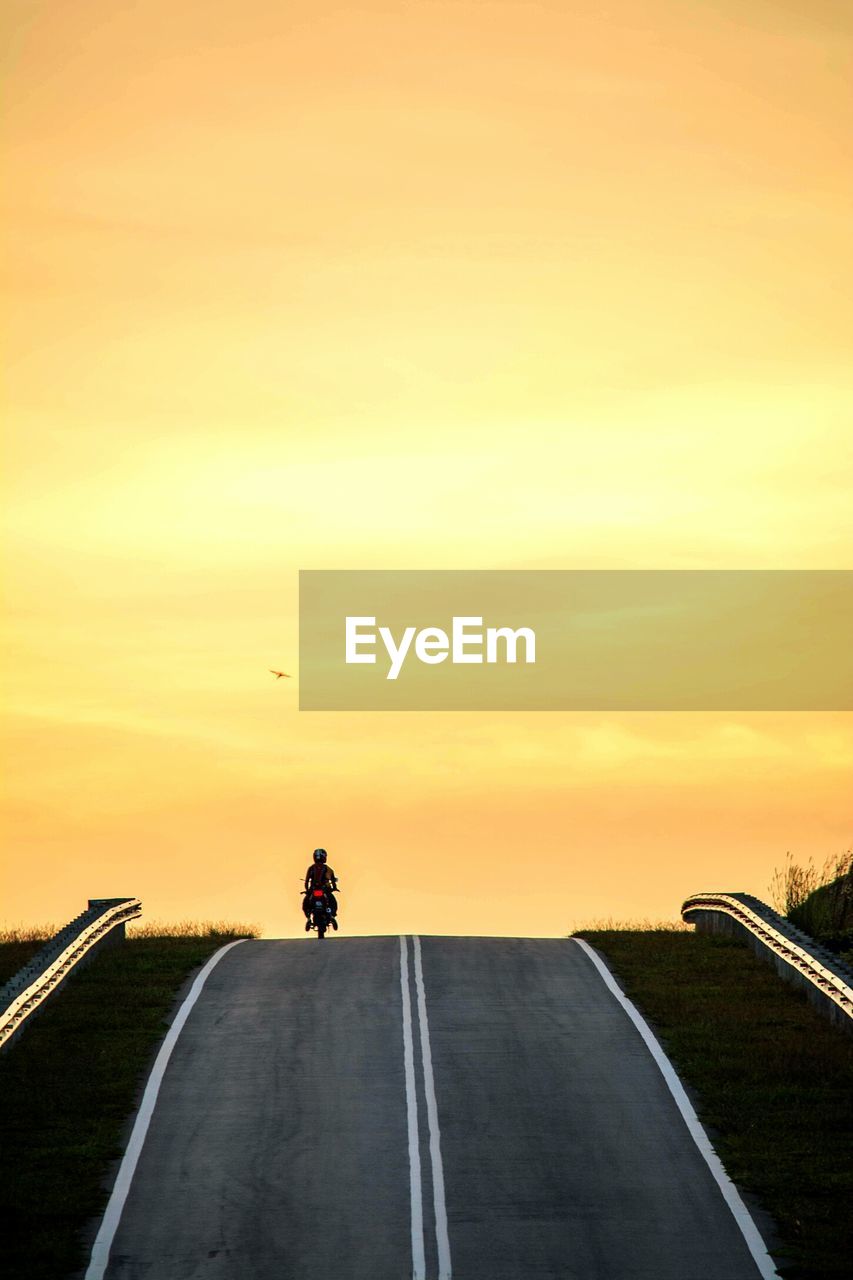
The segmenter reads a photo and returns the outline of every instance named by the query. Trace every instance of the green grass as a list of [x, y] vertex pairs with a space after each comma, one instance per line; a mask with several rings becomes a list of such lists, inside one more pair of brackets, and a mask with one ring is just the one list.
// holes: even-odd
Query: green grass
[[[103, 1184], [111, 1162], [122, 1155], [125, 1128], [182, 983], [232, 934], [219, 924], [215, 933], [200, 925], [204, 936], [140, 937], [102, 952], [65, 987], [0, 1059], [0, 1232], [2, 1236], [2, 1269], [5, 1280], [60, 1280], [86, 1263], [80, 1232], [107, 1202]], [[27, 944], [7, 941], [0, 946], [0, 960], [9, 947], [17, 949]]]
[[579, 934], [604, 954], [627, 993], [649, 1020], [685, 1083], [695, 1092], [700, 1118], [711, 1130], [714, 1143], [731, 1177], [774, 1216], [785, 1255], [779, 1272], [792, 1280], [850, 1280], [853, 1239], [853, 1038], [834, 1026], [740, 942], [673, 931], [638, 932], [579, 930]]

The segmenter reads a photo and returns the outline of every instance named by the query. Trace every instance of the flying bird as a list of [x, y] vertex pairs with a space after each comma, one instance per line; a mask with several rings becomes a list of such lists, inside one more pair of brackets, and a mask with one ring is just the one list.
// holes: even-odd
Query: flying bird
[[273, 669], [268, 669], [271, 673], [275, 675], [277, 679], [283, 677], [287, 678], [291, 678], [289, 674], [282, 671], [278, 671]]

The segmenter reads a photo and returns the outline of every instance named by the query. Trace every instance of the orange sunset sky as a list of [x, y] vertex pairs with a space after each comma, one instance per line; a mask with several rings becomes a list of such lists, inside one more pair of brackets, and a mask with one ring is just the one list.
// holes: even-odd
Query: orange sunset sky
[[297, 681], [273, 681], [271, 665], [297, 675], [298, 568], [853, 568], [850, 82], [853, 9], [837, 0], [648, 0], [644, 3], [373, 3], [156, 0], [130, 7], [107, 0], [10, 0], [5, 58], [6, 662], [4, 924], [62, 923], [94, 896], [140, 895], [148, 919], [227, 917], [258, 922], [272, 936], [301, 932], [297, 881], [319, 843], [342, 879], [341, 918], [347, 932], [559, 933], [597, 917], [675, 917], [684, 895], [709, 887], [766, 893], [786, 851], [821, 861], [851, 845], [851, 714], [299, 713]]

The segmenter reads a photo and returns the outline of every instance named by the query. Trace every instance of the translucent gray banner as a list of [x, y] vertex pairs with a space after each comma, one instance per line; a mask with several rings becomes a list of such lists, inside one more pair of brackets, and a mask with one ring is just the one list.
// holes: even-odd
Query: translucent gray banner
[[300, 708], [304, 710], [853, 710], [853, 571], [318, 571], [300, 571]]

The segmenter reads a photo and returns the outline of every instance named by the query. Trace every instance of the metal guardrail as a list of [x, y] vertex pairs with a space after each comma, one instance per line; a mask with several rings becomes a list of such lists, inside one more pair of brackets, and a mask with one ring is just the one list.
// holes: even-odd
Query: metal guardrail
[[766, 904], [750, 895], [738, 893], [707, 892], [690, 896], [682, 905], [682, 919], [701, 928], [708, 919], [707, 913], [716, 913], [718, 917], [729, 920], [734, 926], [725, 931], [746, 933], [750, 936], [755, 950], [773, 963], [782, 976], [804, 987], [835, 1021], [853, 1031], [853, 973], [845, 964], [791, 924]]
[[129, 920], [141, 916], [141, 900], [134, 898], [90, 900], [88, 909], [65, 926], [0, 990], [0, 1049], [6, 1047], [13, 1037], [74, 969], [80, 965], [115, 930]]

